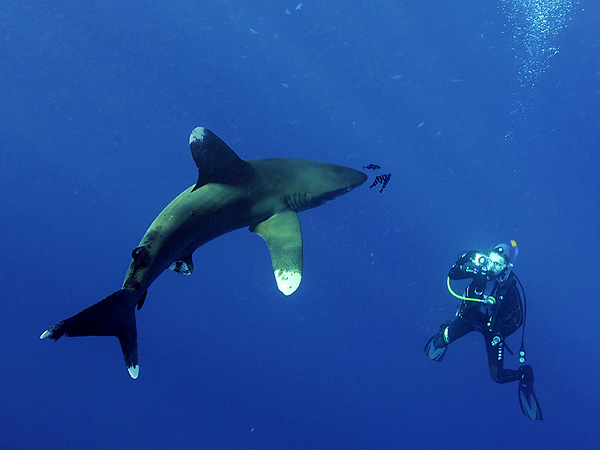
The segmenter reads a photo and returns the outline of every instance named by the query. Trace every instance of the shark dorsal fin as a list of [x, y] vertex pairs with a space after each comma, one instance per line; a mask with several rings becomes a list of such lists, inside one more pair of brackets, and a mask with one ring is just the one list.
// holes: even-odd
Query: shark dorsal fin
[[208, 129], [201, 127], [197, 127], [192, 132], [190, 136], [190, 147], [192, 155], [198, 169], [198, 180], [193, 190], [197, 189], [208, 183], [216, 183], [234, 185], [246, 182], [254, 173], [254, 169], [247, 163], [238, 157], [234, 151], [224, 142], [217, 136]]

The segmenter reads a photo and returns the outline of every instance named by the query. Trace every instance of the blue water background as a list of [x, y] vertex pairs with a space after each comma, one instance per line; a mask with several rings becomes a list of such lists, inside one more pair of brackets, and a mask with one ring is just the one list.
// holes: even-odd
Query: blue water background
[[[597, 448], [600, 393], [598, 351], [599, 307], [596, 278], [600, 264], [599, 242], [600, 4], [586, 0], [573, 7], [568, 24], [555, 38], [560, 50], [530, 86], [521, 86], [519, 51], [499, 2], [307, 1], [298, 10], [294, 1], [54, 1], [4, 1], [0, 15], [0, 197], [2, 202], [0, 284], [1, 367], [0, 420], [3, 449], [244, 448], [257, 449], [438, 448], [454, 449]], [[323, 206], [300, 214], [304, 239], [304, 277], [298, 292], [286, 298], [276, 289], [266, 245], [245, 229], [220, 237], [195, 252], [195, 273], [189, 278], [168, 271], [155, 282], [137, 319], [140, 350], [140, 379], [129, 379], [116, 339], [95, 337], [41, 342], [38, 336], [48, 327], [119, 289], [133, 250], [158, 211], [197, 178], [187, 143], [190, 131], [199, 124], [215, 131], [243, 158], [298, 157], [349, 165], [378, 164], [393, 177], [382, 195], [366, 186]], [[444, 286], [448, 269], [461, 249], [483, 248], [516, 238], [521, 250], [515, 269], [526, 287], [528, 306], [526, 345], [545, 422], [531, 422], [520, 413], [516, 384], [498, 385], [489, 379], [482, 336], [472, 334], [453, 344], [441, 365], [428, 360], [421, 349], [442, 321], [453, 317], [456, 305]], [[506, 366], [517, 368], [516, 358], [508, 356]], [[508, 343], [518, 350], [517, 334]]]

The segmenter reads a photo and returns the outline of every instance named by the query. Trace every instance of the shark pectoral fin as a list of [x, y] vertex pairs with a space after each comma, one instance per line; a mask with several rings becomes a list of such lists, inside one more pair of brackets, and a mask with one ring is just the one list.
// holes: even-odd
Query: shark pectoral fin
[[193, 271], [193, 266], [192, 255], [183, 258], [179, 260], [173, 262], [169, 267], [169, 269], [175, 272], [179, 273], [183, 275], [191, 275]]
[[250, 231], [260, 236], [264, 239], [268, 246], [271, 256], [273, 268], [278, 288], [284, 295], [289, 295], [296, 291], [301, 281], [302, 273], [302, 236], [300, 224], [297, 214], [293, 211], [289, 210], [284, 212], [275, 214], [268, 219], [250, 228]]

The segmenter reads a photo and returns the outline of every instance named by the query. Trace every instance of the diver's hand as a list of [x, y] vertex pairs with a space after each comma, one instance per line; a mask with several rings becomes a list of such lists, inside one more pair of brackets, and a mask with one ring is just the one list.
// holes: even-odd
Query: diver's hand
[[487, 266], [481, 264], [477, 264], [477, 256], [481, 253], [475, 250], [470, 251], [459, 254], [456, 261], [451, 268], [448, 275], [450, 279], [457, 279], [472, 278], [473, 280], [477, 280], [481, 283], [487, 282], [488, 274]]
[[470, 250], [472, 251], [464, 252], [458, 255], [457, 260], [455, 263], [455, 265], [459, 266], [468, 262], [472, 260], [478, 252], [475, 250]]
[[489, 272], [486, 266], [478, 265], [472, 261], [468, 261], [460, 266], [462, 270], [472, 278], [474, 279], [477, 277], [485, 278], [487, 281]]

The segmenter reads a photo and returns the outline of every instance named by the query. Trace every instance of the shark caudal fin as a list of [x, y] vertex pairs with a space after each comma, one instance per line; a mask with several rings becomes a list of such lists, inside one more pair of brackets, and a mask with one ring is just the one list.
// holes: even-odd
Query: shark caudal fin
[[64, 335], [69, 337], [88, 336], [114, 336], [118, 338], [121, 346], [125, 362], [131, 377], [135, 379], [139, 375], [137, 333], [135, 317], [135, 306], [143, 301], [145, 293], [141, 296], [138, 291], [127, 289], [121, 289], [98, 303], [69, 318], [57, 323], [42, 334], [39, 339], [51, 339], [55, 341]]

